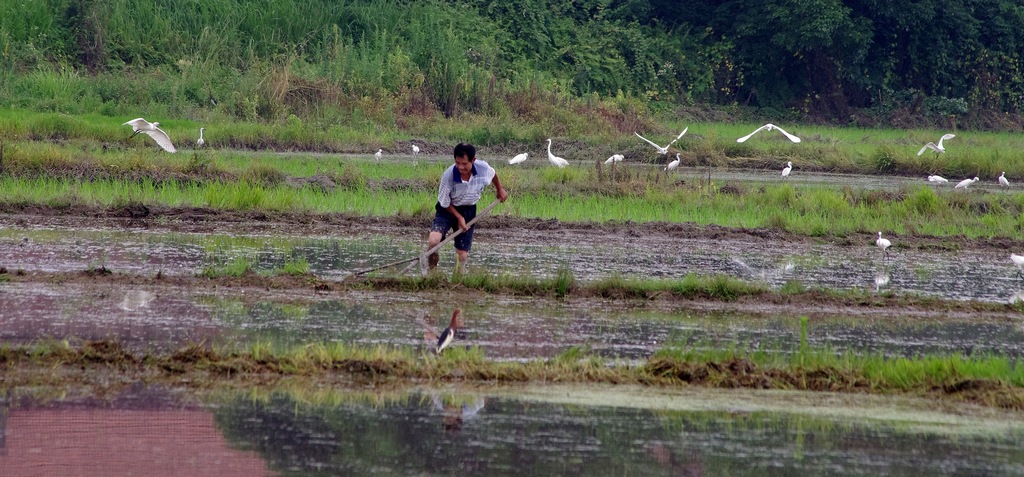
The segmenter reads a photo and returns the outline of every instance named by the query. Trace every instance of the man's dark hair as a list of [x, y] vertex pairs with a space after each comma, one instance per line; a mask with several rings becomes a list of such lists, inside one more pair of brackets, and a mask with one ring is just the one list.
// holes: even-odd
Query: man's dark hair
[[454, 147], [454, 158], [462, 157], [466, 157], [470, 161], [474, 161], [475, 159], [476, 150], [474, 146], [464, 143], [460, 143]]

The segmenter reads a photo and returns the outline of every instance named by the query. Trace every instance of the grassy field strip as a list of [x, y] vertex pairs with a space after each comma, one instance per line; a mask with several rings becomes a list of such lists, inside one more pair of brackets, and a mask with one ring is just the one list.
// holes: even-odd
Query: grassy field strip
[[[869, 191], [861, 192], [820, 187], [796, 187], [786, 184], [740, 194], [716, 192], [681, 188], [669, 191], [651, 189], [624, 196], [574, 194], [568, 191], [536, 192], [516, 195], [500, 208], [500, 213], [529, 218], [554, 219], [571, 222], [634, 221], [690, 222], [737, 227], [774, 227], [802, 235], [817, 236], [877, 232], [939, 236], [989, 237], [1016, 237], [1024, 227], [1024, 194], [986, 194], [938, 193], [923, 185], [902, 197]], [[0, 178], [0, 201], [9, 204], [41, 204], [59, 208], [80, 205], [115, 207], [136, 203], [177, 207], [205, 207], [230, 210], [265, 210], [310, 213], [342, 213], [383, 216], [402, 215], [429, 217], [435, 197], [433, 190], [377, 190], [361, 187], [324, 192], [309, 187], [265, 186], [246, 181], [198, 183], [193, 182], [111, 181], [76, 181], [68, 179], [21, 179], [5, 177]]]

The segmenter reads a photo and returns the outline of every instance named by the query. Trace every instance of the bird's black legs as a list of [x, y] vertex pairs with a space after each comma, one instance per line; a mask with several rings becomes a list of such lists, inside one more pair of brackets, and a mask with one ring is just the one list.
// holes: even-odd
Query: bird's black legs
[[141, 132], [142, 132], [140, 129], [139, 131], [135, 131], [129, 138], [129, 140], [133, 138]]

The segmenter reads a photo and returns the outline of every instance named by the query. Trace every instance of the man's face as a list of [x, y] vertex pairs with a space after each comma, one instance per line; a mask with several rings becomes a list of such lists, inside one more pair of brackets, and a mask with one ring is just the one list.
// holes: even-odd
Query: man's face
[[463, 175], [471, 173], [473, 162], [464, 156], [459, 156], [455, 158], [455, 164], [458, 171]]

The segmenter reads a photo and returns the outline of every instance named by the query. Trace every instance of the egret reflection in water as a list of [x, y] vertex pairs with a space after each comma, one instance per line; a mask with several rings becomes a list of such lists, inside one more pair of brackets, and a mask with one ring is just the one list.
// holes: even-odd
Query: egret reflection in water
[[891, 278], [891, 274], [888, 268], [884, 267], [877, 271], [874, 277], [875, 291], [876, 293], [880, 292], [880, 289], [887, 286], [890, 282]]
[[125, 293], [124, 299], [118, 304], [119, 308], [125, 311], [135, 311], [148, 306], [151, 301], [155, 299], [155, 295], [149, 291], [141, 290], [130, 290]]

